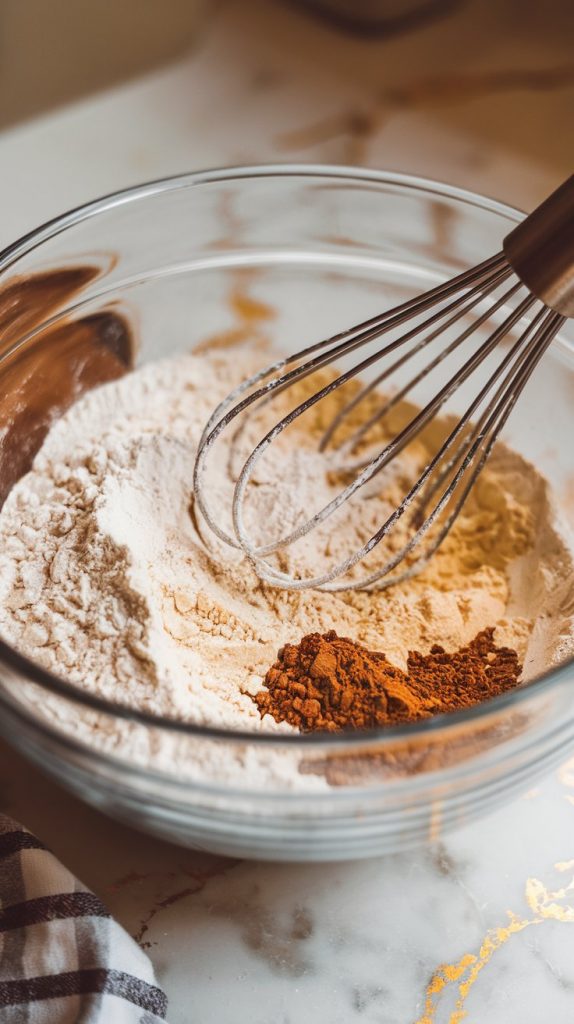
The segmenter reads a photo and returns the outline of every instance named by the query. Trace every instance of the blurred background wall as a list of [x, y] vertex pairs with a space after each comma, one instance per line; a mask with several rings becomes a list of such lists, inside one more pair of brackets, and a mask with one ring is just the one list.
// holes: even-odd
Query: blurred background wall
[[0, 0], [0, 129], [96, 89], [106, 87], [175, 57], [189, 48], [204, 10], [212, 0], [72, 0]]

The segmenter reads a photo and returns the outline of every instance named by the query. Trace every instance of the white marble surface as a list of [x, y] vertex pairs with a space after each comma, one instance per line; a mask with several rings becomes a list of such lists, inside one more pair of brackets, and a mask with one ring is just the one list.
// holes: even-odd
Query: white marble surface
[[[496, 813], [431, 848], [393, 858], [324, 867], [241, 863], [184, 851], [136, 833], [79, 804], [2, 744], [0, 748], [0, 806], [37, 832], [72, 869], [105, 899], [115, 915], [148, 951], [170, 998], [170, 1024], [458, 1024], [572, 1024], [574, 1013], [574, 763]], [[0, 136], [0, 245], [65, 208], [112, 189], [181, 170], [241, 162], [296, 160], [358, 162], [436, 176], [529, 207], [571, 170], [574, 104], [573, 5], [463, 2], [447, 16], [386, 41], [350, 40], [288, 7], [238, 1], [217, 6], [190, 57], [164, 71]]]

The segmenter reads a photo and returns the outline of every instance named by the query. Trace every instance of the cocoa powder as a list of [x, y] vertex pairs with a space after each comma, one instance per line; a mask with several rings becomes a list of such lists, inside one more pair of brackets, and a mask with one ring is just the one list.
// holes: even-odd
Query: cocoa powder
[[412, 722], [438, 714], [466, 708], [500, 694], [517, 685], [522, 670], [516, 652], [509, 648], [495, 646], [493, 627], [482, 631], [466, 646], [450, 654], [438, 645], [433, 646], [429, 654], [409, 651], [406, 673], [391, 664], [384, 653], [370, 650], [348, 638], [339, 636], [334, 632], [307, 634], [297, 645], [287, 644], [279, 651], [278, 659], [265, 675], [265, 689], [254, 697], [261, 715], [269, 714], [278, 722], [287, 722], [304, 732], [315, 730], [338, 731], [347, 728], [362, 729]]

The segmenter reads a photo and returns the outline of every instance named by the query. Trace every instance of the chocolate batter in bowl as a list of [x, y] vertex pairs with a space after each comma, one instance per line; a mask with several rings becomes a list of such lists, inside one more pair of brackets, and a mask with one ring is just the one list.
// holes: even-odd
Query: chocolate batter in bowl
[[[573, 607], [569, 533], [557, 514], [572, 472], [570, 452], [555, 441], [571, 432], [574, 350], [567, 332], [553, 345], [507, 428], [502, 451], [467, 518], [465, 557], [455, 565], [447, 549], [409, 603], [390, 591], [384, 609], [365, 593], [344, 610], [354, 639], [406, 662], [410, 634], [423, 655], [438, 641], [451, 650], [491, 625], [524, 662], [523, 684], [476, 706], [409, 724], [352, 731], [299, 733], [291, 723], [260, 714], [257, 697], [280, 646], [314, 630], [335, 628], [334, 612], [308, 599], [279, 609], [277, 620], [267, 620], [267, 598], [241, 567], [226, 563], [212, 585], [221, 552], [210, 549], [187, 499], [187, 445], [218, 376], [243, 375], [274, 346], [285, 351], [420, 290], [493, 252], [519, 213], [478, 197], [419, 179], [327, 168], [272, 167], [192, 175], [141, 187], [77, 210], [11, 247], [0, 258], [0, 491], [7, 500], [0, 525], [12, 517], [14, 542], [4, 544], [0, 612], [0, 727], [7, 738], [78, 794], [110, 813], [183, 844], [243, 856], [318, 860], [370, 855], [427, 840], [507, 797], [565, 755], [574, 734], [570, 653]], [[105, 466], [84, 449], [76, 427], [105, 405], [106, 432], [116, 431], [130, 394], [137, 394], [139, 428]], [[80, 581], [79, 513], [89, 551], [110, 553], [132, 603], [113, 612], [112, 593]], [[150, 508], [173, 513], [171, 539], [158, 531], [140, 544], [144, 502], [125, 485], [125, 465], [140, 469]], [[84, 614], [99, 631], [99, 650], [115, 652], [99, 663], [54, 627], [59, 614], [65, 623]], [[57, 422], [35, 464], [37, 509], [22, 497], [26, 474], [50, 427]], [[51, 619], [42, 607], [45, 589], [33, 597], [40, 567], [51, 582]], [[54, 498], [65, 494], [70, 515], [56, 526]], [[86, 466], [98, 515], [86, 518]], [[26, 586], [13, 587], [7, 558], [18, 562]], [[432, 606], [434, 592], [448, 595], [449, 616]], [[261, 508], [276, 515], [262, 482]], [[243, 596], [228, 591], [234, 574]], [[152, 563], [163, 568], [152, 587]], [[172, 370], [179, 397], [167, 388]], [[148, 633], [133, 631], [145, 619]]]

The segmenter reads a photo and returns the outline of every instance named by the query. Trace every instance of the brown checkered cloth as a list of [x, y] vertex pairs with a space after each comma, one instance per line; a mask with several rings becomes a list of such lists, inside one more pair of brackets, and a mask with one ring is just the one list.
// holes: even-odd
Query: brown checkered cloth
[[98, 897], [88, 890], [29, 832], [7, 817], [0, 815], [0, 1021], [4, 1024], [159, 1024], [165, 1020], [167, 998], [157, 986], [150, 961], [109, 913]]

